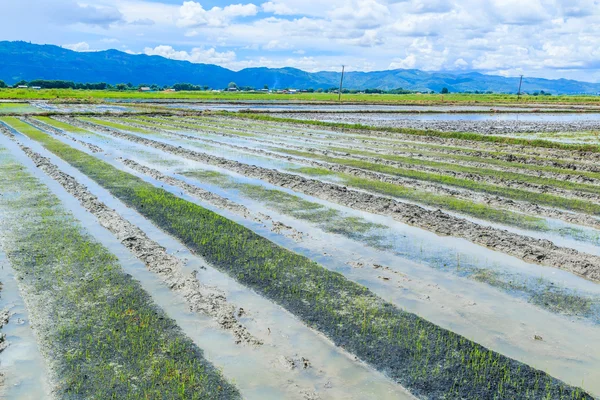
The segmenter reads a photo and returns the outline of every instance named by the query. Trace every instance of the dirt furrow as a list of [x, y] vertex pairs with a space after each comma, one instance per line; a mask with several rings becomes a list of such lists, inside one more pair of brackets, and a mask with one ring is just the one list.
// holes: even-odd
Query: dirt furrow
[[[326, 129], [331, 131], [377, 138], [384, 138], [412, 142], [416, 144], [432, 144], [453, 147], [459, 147], [476, 152], [501, 152], [506, 154], [495, 155], [506, 161], [547, 166], [553, 166], [566, 169], [596, 172], [600, 172], [600, 153], [580, 151], [574, 151], [551, 148], [499, 143], [483, 142], [464, 139], [444, 138], [433, 135], [418, 135], [380, 130], [350, 129], [350, 128], [330, 126], [324, 127], [314, 126], [315, 129]], [[243, 117], [225, 117], [224, 119], [234, 119], [243, 120]], [[278, 125], [291, 125], [287, 121]], [[305, 129], [312, 127], [305, 125], [300, 125]], [[258, 124], [264, 121], [251, 121]], [[533, 159], [529, 157], [535, 157], [543, 159]]]
[[[439, 210], [433, 211], [416, 205], [399, 202], [392, 199], [346, 188], [336, 184], [324, 182], [265, 168], [245, 164], [167, 144], [110, 129], [101, 129], [114, 136], [119, 137], [204, 163], [224, 168], [252, 178], [260, 179], [269, 183], [356, 209], [373, 213], [390, 216], [401, 222], [434, 232], [439, 235], [459, 237], [494, 250], [520, 258], [526, 261], [554, 267], [575, 273], [590, 280], [600, 281], [600, 257], [580, 252], [573, 249], [557, 246], [550, 241], [537, 239], [496, 228], [483, 226], [464, 219], [452, 216]], [[99, 129], [97, 125], [70, 120], [67, 121], [81, 127]]]
[[[330, 150], [324, 150], [281, 143], [263, 139], [243, 138], [247, 140], [264, 144], [269, 144], [281, 147], [328, 156], [332, 155], [341, 158], [352, 160], [361, 160], [381, 165], [385, 165], [397, 168], [416, 171], [422, 171], [451, 176], [456, 178], [494, 184], [509, 188], [515, 188], [540, 193], [548, 193], [560, 196], [587, 201], [591, 201], [600, 202], [600, 195], [576, 190], [569, 190], [552, 186], [526, 182], [498, 177], [467, 172], [459, 172], [440, 167], [417, 165], [378, 158], [353, 154]], [[162, 129], [156, 129], [170, 135], [180, 136], [190, 139], [198, 139], [216, 144], [221, 143], [204, 138], [199, 138]], [[235, 137], [235, 135], [210, 130], [209, 133], [219, 135], [225, 137]], [[555, 174], [550, 179], [563, 179], [572, 177], [572, 175]], [[499, 171], [513, 172], [506, 168], [498, 168]], [[479, 163], [478, 168], [487, 168], [486, 164]], [[436, 162], [446, 162], [449, 160], [439, 160]], [[143, 125], [132, 124], [130, 125], [142, 127]], [[521, 173], [522, 170], [516, 173]]]
[[76, 139], [71, 136], [66, 134], [61, 130], [45, 123], [41, 121], [34, 119], [30, 117], [24, 117], [20, 119], [39, 129], [44, 131], [49, 132], [57, 136], [63, 137], [69, 140], [79, 144], [87, 148], [94, 153], [100, 153], [104, 151], [101, 148], [95, 145]]
[[[442, 163], [452, 162], [457, 165], [474, 168], [480, 168], [520, 174], [540, 178], [557, 179], [570, 182], [594, 185], [600, 185], [600, 180], [586, 176], [568, 173], [569, 170], [558, 172], [545, 171], [540, 169], [527, 169], [515, 167], [500, 166], [479, 161], [473, 161], [447, 158], [440, 156], [422, 154], [431, 151], [425, 148], [413, 145], [399, 146], [404, 151], [384, 151], [380, 148], [364, 146], [369, 141], [363, 140], [355, 140], [349, 139], [343, 143], [337, 137], [325, 142], [311, 138], [293, 138], [306, 144], [311, 147], [318, 146], [332, 147], [332, 140], [337, 148], [347, 148], [351, 150], [367, 151], [375, 153], [412, 158], [420, 160]], [[218, 126], [211, 126], [211, 130], [204, 126], [196, 128], [181, 125], [176, 122], [159, 118], [156, 125], [164, 128], [159, 131], [169, 134], [173, 134], [173, 127], [218, 135], [224, 137], [246, 140], [261, 143], [266, 143], [278, 146], [293, 147], [285, 142], [289, 137], [271, 132], [267, 134], [269, 138], [279, 138], [282, 142], [268, 140], [261, 136], [255, 137], [241, 137], [235, 134], [223, 132]], [[234, 130], [255, 135], [265, 135], [264, 131], [260, 133], [246, 129], [237, 129], [233, 127], [227, 127], [228, 130]], [[439, 153], [465, 155], [450, 149], [434, 150]], [[338, 151], [340, 155], [362, 158], [359, 154], [342, 153]], [[541, 184], [540, 191], [551, 189], [552, 188]], [[355, 146], [350, 142], [356, 142], [362, 145]], [[142, 127], [144, 126], [131, 123], [132, 126]], [[380, 160], [384, 162], [394, 162], [387, 160]], [[511, 179], [505, 182], [513, 182]], [[406, 151], [411, 149], [415, 151]], [[195, 121], [185, 120], [191, 122]]]

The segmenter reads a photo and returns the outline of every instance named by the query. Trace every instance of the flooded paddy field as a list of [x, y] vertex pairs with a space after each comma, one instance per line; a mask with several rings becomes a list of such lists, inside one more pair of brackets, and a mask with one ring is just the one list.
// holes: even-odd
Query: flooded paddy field
[[17, 312], [34, 327], [34, 335], [16, 337], [0, 355], [0, 373], [4, 355], [23, 342], [31, 350], [14, 352], [8, 364], [40, 363], [46, 370], [40, 376], [6, 377], [3, 384], [19, 382], [19, 396], [40, 397], [35, 382], [46, 382], [41, 397], [151, 397], [158, 393], [188, 398], [312, 399], [363, 398], [481, 399], [590, 399], [600, 397], [600, 151], [596, 147], [532, 140], [516, 135], [511, 140], [491, 140], [489, 135], [452, 136], [443, 131], [365, 129], [307, 124], [253, 115], [213, 113], [157, 116], [77, 115], [0, 117], [1, 216], [0, 255], [14, 273], [12, 294]]
[[519, 112], [463, 113], [450, 112], [446, 113], [417, 114], [348, 112], [344, 113], [306, 112], [299, 113], [289, 112], [282, 113], [274, 112], [269, 114], [278, 117], [348, 124], [357, 124], [387, 128], [427, 129], [446, 132], [472, 132], [491, 135], [499, 135], [532, 139], [542, 139], [561, 142], [599, 144], [600, 114], [596, 112], [582, 113], [552, 113], [551, 111], [538, 113], [526, 112], [519, 110]]

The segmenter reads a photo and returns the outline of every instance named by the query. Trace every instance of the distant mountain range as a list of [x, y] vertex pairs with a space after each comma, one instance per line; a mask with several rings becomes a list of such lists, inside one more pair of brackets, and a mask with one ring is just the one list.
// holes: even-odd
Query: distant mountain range
[[[225, 88], [231, 81], [240, 86], [249, 86], [260, 88], [267, 84], [271, 89], [293, 88], [300, 89], [335, 87], [339, 85], [340, 72], [321, 72], [311, 73], [293, 68], [248, 68], [237, 72], [215, 65], [193, 63], [168, 59], [158, 56], [134, 55], [114, 50], [94, 52], [77, 52], [53, 45], [39, 45], [22, 42], [12, 42], [2, 41], [0, 45], [0, 79], [11, 85], [22, 80], [30, 81], [35, 79], [64, 80], [79, 82], [93, 82], [145, 84], [172, 85], [176, 83], [191, 83], [197, 85], [206, 85], [212, 88]], [[514, 94], [518, 90], [519, 78], [509, 78], [472, 72], [467, 73], [427, 72], [416, 70], [397, 69], [393, 70], [370, 72], [348, 72], [345, 76], [345, 88], [362, 90], [370, 88], [387, 90], [399, 88], [410, 90], [439, 92], [444, 87], [453, 92], [476, 91], [489, 91]], [[556, 94], [600, 93], [600, 84], [561, 79], [551, 80], [536, 78], [524, 78], [523, 92], [545, 91]]]

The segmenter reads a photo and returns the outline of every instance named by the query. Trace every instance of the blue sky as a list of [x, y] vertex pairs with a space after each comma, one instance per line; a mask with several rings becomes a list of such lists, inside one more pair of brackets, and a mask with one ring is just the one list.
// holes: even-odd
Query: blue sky
[[22, 0], [3, 5], [0, 40], [23, 40], [43, 44], [55, 44], [79, 51], [93, 51], [113, 48], [137, 54], [159, 55], [175, 59], [218, 64], [235, 70], [258, 66], [276, 67], [291, 66], [310, 71], [339, 69], [343, 63], [351, 70], [369, 71], [402, 68], [413, 68], [431, 71], [475, 71], [509, 76], [524, 75], [551, 78], [566, 78], [600, 82], [600, 0], [274, 0], [247, 2], [215, 0], [188, 1], [166, 0], [97, 0], [93, 2], [72, 0]]

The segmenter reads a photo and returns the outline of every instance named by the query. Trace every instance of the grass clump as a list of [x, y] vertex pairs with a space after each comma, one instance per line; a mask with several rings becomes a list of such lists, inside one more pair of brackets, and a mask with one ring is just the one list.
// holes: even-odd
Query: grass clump
[[204, 357], [202, 352], [161, 309], [154, 304], [151, 298], [131, 276], [124, 273], [116, 257], [83, 230], [79, 222], [68, 212], [64, 210], [57, 197], [5, 151], [0, 151], [0, 207], [3, 212], [0, 223], [3, 233], [3, 247], [16, 272], [22, 287], [30, 296], [32, 306], [38, 316], [39, 336], [49, 356], [53, 381], [57, 386], [55, 394], [58, 398], [71, 399], [91, 398], [100, 399], [147, 399], [152, 398], [223, 399], [240, 398], [239, 393]]
[[324, 333], [335, 343], [386, 373], [418, 396], [436, 398], [508, 398], [537, 399], [541, 398], [592, 399], [580, 389], [571, 387], [540, 371], [494, 352], [384, 301], [362, 286], [346, 279], [340, 274], [330, 271], [305, 257], [278, 246], [248, 229], [196, 204], [187, 201], [52, 138], [42, 132], [29, 130], [26, 134], [106, 188], [114, 195], [174, 236], [218, 268], [290, 311], [310, 326]]

